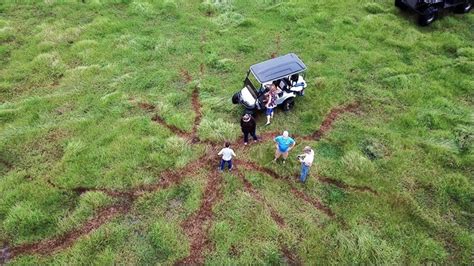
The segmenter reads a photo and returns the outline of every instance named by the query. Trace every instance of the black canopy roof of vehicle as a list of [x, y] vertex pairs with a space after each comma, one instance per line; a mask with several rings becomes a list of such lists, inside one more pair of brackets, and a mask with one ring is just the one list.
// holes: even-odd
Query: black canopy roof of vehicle
[[293, 53], [289, 53], [289, 54], [268, 60], [251, 66], [250, 70], [258, 81], [261, 83], [277, 80], [284, 77], [302, 72], [306, 70], [305, 64], [299, 59], [297, 55]]

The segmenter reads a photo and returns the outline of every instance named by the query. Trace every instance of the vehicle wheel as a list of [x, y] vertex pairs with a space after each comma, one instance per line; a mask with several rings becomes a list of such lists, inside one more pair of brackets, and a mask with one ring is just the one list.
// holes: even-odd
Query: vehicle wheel
[[470, 12], [470, 9], [471, 11], [473, 5], [471, 1], [468, 2], [458, 6], [457, 8], [456, 6], [455, 12], [458, 13], [462, 14]]
[[288, 98], [290, 99], [285, 100], [282, 105], [282, 107], [285, 112], [291, 110], [294, 105], [294, 99], [292, 98]]
[[421, 14], [418, 21], [421, 26], [427, 26], [436, 20], [438, 12], [435, 8], [431, 7], [429, 7]]
[[232, 98], [232, 102], [233, 104], [237, 104], [240, 103], [240, 92], [238, 92], [234, 94]]
[[395, 6], [402, 10], [406, 10], [407, 9], [407, 5], [406, 7], [405, 3], [402, 2], [402, 0], [395, 0]]

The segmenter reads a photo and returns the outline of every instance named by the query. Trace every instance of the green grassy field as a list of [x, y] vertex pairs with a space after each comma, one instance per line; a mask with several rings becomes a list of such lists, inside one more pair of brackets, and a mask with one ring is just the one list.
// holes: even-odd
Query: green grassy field
[[[448, 13], [426, 29], [416, 26], [416, 17], [395, 9], [392, 0], [214, 0], [154, 0], [16, 1], [8, 0], [0, 2], [0, 264], [152, 264], [201, 263], [217, 265], [254, 264], [472, 264], [474, 243], [474, 16]], [[240, 89], [249, 65], [290, 52], [298, 54], [308, 67], [306, 96], [298, 98], [291, 113], [277, 112], [274, 122], [267, 128], [263, 116], [258, 117], [258, 132], [266, 137], [260, 144], [242, 148], [239, 123], [242, 107], [230, 104], [231, 95]], [[298, 151], [307, 144], [315, 148], [316, 158], [309, 182], [302, 186], [294, 177], [300, 169], [293, 152], [287, 164], [271, 164], [274, 147], [269, 137], [285, 129], [296, 137]], [[225, 139], [232, 141], [238, 156], [236, 172], [220, 174], [216, 171], [219, 158], [215, 155]], [[321, 139], [309, 138], [333, 112], [338, 115]]]

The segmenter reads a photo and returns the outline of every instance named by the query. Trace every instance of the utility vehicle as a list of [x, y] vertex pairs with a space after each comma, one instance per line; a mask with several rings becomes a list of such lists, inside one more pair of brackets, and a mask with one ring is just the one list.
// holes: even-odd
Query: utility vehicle
[[403, 10], [411, 9], [416, 12], [419, 16], [418, 23], [422, 26], [426, 26], [430, 24], [437, 19], [440, 11], [444, 9], [454, 9], [455, 12], [460, 13], [468, 13], [471, 9], [473, 5], [473, 0], [395, 0], [395, 6]]
[[290, 110], [294, 104], [294, 99], [298, 96], [302, 96], [307, 85], [304, 79], [303, 73], [306, 69], [305, 64], [299, 59], [297, 55], [291, 53], [286, 55], [271, 59], [251, 66], [244, 81], [244, 87], [238, 92], [233, 95], [232, 100], [233, 104], [242, 104], [246, 109], [246, 113], [252, 113], [257, 110], [261, 110], [265, 109], [265, 95], [269, 90], [271, 84], [273, 84], [281, 90], [276, 101], [277, 106], [281, 106], [286, 111]]

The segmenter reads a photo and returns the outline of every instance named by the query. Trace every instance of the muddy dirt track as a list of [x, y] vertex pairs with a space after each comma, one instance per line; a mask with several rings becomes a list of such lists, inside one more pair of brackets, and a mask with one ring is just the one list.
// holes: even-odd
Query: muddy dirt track
[[[154, 184], [146, 185], [126, 190], [116, 190], [105, 188], [96, 188], [78, 187], [69, 189], [59, 187], [49, 180], [47, 184], [59, 189], [81, 194], [90, 191], [100, 191], [116, 199], [117, 203], [98, 211], [94, 216], [79, 227], [63, 235], [53, 238], [1, 250], [0, 259], [1, 263], [20, 255], [31, 254], [47, 255], [67, 248], [73, 245], [77, 239], [90, 233], [104, 224], [121, 215], [127, 214], [136, 199], [145, 194], [179, 184], [188, 173], [193, 173], [200, 169], [207, 169], [209, 173], [205, 190], [198, 210], [184, 221], [181, 226], [188, 238], [191, 246], [189, 256], [182, 259], [175, 264], [203, 264], [205, 260], [205, 254], [214, 249], [208, 233], [212, 225], [214, 215], [213, 209], [222, 197], [222, 190], [223, 182], [222, 177], [214, 168], [218, 161], [215, 155], [223, 144], [210, 141], [203, 141], [198, 138], [197, 131], [202, 117], [199, 91], [196, 87], [192, 92], [191, 102], [195, 115], [191, 132], [187, 132], [167, 123], [160, 115], [156, 107], [149, 103], [137, 103], [138, 107], [149, 113], [153, 113], [152, 120], [193, 144], [204, 144], [207, 148], [207, 154], [179, 169], [168, 170], [161, 173]], [[275, 223], [281, 228], [286, 228], [286, 223], [284, 219], [245, 177], [243, 170], [259, 172], [280, 180], [286, 180], [290, 178], [282, 176], [271, 169], [262, 166], [254, 162], [237, 159], [235, 163], [237, 167], [236, 175], [244, 185], [244, 189], [258, 202], [262, 204], [267, 209]], [[325, 136], [332, 128], [334, 122], [344, 113], [357, 111], [359, 106], [356, 102], [345, 106], [333, 108], [325, 118], [318, 130], [308, 136], [295, 135], [295, 139], [318, 140]], [[334, 217], [335, 213], [318, 199], [308, 195], [303, 191], [295, 187], [292, 182], [288, 182], [292, 194], [323, 213], [330, 217]], [[351, 186], [340, 181], [325, 177], [317, 176], [319, 181], [334, 185], [340, 188], [364, 192], [377, 193], [369, 187]], [[282, 244], [280, 248], [282, 255], [289, 264], [300, 265], [301, 263], [297, 255], [289, 249], [286, 245]], [[281, 132], [269, 132], [261, 134], [261, 141], [255, 144], [256, 145], [270, 141]], [[192, 77], [185, 69], [180, 72], [185, 82], [188, 83], [192, 81]], [[243, 148], [239, 141], [234, 141], [234, 146], [237, 152]]]

